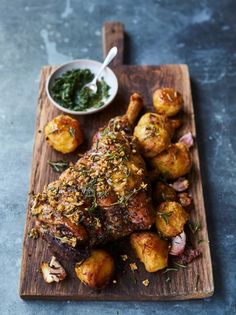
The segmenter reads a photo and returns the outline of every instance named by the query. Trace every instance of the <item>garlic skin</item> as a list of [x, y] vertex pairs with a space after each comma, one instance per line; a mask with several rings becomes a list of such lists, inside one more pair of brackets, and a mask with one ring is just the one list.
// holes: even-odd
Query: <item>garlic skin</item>
[[66, 276], [67, 275], [65, 270], [58, 261], [57, 261], [55, 256], [52, 256], [50, 263], [47, 262], [43, 262], [41, 265], [41, 269], [43, 276], [44, 279], [46, 283], [58, 282], [64, 280], [64, 279]]

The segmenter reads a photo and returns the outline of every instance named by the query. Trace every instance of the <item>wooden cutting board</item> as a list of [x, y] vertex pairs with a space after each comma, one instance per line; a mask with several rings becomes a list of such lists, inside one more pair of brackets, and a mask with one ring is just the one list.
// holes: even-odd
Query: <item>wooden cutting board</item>
[[[174, 272], [168, 273], [170, 281], [166, 281], [167, 275], [162, 272], [151, 274], [146, 272], [143, 267], [134, 256], [127, 239], [118, 242], [113, 248], [114, 253], [119, 257], [120, 254], [128, 254], [129, 258], [126, 262], [117, 259], [117, 272], [116, 277], [117, 283], [112, 283], [102, 291], [94, 291], [84, 286], [76, 277], [72, 266], [65, 266], [69, 275], [67, 279], [57, 284], [46, 284], [38, 270], [42, 261], [48, 261], [51, 256], [47, 243], [40, 239], [34, 240], [26, 236], [33, 225], [28, 206], [23, 249], [20, 285], [20, 296], [26, 299], [95, 300], [165, 300], [203, 298], [212, 295], [214, 291], [211, 261], [203, 196], [197, 143], [192, 150], [194, 166], [190, 175], [192, 196], [194, 201], [195, 209], [191, 214], [191, 220], [201, 222], [201, 230], [198, 234], [196, 240], [204, 240], [198, 246], [202, 253], [201, 257], [193, 261], [187, 268]], [[123, 65], [124, 33], [123, 25], [119, 23], [105, 23], [103, 31], [104, 55], [114, 45], [118, 46], [119, 54], [113, 64], [113, 68], [118, 78], [119, 84], [118, 94], [113, 103], [105, 110], [97, 114], [79, 118], [86, 137], [85, 145], [77, 151], [83, 151], [89, 148], [92, 136], [97, 129], [107, 123], [109, 119], [115, 116], [125, 114], [130, 94], [137, 91], [144, 96], [146, 111], [153, 111], [151, 98], [154, 90], [161, 87], [173, 87], [182, 93], [184, 100], [184, 112], [182, 116], [184, 120], [184, 125], [178, 133], [182, 134], [190, 130], [196, 139], [196, 133], [188, 67], [184, 65], [136, 66]], [[44, 186], [58, 177], [48, 165], [47, 160], [57, 160], [63, 158], [74, 162], [78, 157], [75, 153], [65, 156], [51, 149], [44, 140], [43, 130], [46, 123], [61, 112], [50, 104], [45, 91], [45, 84], [48, 77], [56, 66], [46, 66], [42, 68], [40, 84], [31, 175], [29, 192], [39, 193]], [[128, 264], [135, 261], [138, 266], [138, 271], [132, 272]], [[146, 288], [141, 282], [149, 278], [150, 284]]]

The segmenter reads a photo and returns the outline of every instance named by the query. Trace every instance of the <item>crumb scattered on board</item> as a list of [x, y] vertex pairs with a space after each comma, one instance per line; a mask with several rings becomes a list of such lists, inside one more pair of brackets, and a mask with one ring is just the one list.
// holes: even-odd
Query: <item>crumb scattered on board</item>
[[143, 285], [147, 287], [149, 284], [150, 283], [148, 279], [146, 279], [142, 281]]
[[29, 232], [28, 235], [29, 237], [35, 239], [39, 238], [39, 233], [37, 229], [36, 228], [32, 228]]
[[131, 270], [134, 271], [138, 269], [137, 265], [135, 264], [137, 263], [130, 263], [129, 265]]
[[126, 255], [121, 255], [121, 259], [124, 261], [126, 261], [128, 258], [128, 256]]

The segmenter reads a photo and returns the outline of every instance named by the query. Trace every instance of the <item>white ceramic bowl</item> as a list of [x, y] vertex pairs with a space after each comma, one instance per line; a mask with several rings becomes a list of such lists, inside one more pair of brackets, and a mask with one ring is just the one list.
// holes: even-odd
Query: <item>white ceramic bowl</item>
[[103, 63], [92, 60], [82, 59], [78, 59], [80, 60], [75, 60], [64, 64], [60, 66], [54, 71], [52, 73], [49, 77], [46, 83], [46, 92], [49, 99], [51, 103], [63, 112], [75, 115], [86, 115], [98, 112], [102, 110], [108, 106], [116, 96], [118, 89], [118, 81], [116, 76], [112, 70], [108, 67], [106, 67], [100, 77], [101, 78], [103, 77], [105, 82], [110, 86], [109, 97], [103, 100], [104, 101], [104, 105], [98, 108], [90, 108], [85, 111], [75, 111], [65, 108], [58, 103], [54, 100], [50, 93], [51, 87], [55, 80], [55, 79], [59, 77], [64, 73], [70, 70], [79, 69], [90, 69], [92, 73], [96, 74]]

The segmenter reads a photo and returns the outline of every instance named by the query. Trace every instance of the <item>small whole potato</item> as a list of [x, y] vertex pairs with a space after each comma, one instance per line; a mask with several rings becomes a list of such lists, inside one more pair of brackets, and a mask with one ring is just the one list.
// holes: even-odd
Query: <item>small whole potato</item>
[[81, 128], [79, 122], [75, 119], [71, 118], [70, 116], [64, 115], [59, 115], [49, 122], [47, 124], [44, 129], [45, 133], [46, 140], [49, 144], [51, 146], [56, 150], [63, 153], [69, 153], [74, 151], [83, 141], [83, 136]]
[[138, 139], [140, 146], [142, 154], [146, 157], [150, 158], [154, 157], [158, 154], [164, 150], [170, 145], [171, 141], [170, 137], [167, 131], [167, 130], [164, 129], [154, 125], [137, 125], [134, 130], [134, 134]]
[[179, 112], [183, 105], [183, 99], [181, 94], [172, 88], [162, 88], [156, 90], [153, 95], [153, 104], [158, 114], [164, 114], [170, 117], [175, 115]]
[[154, 186], [152, 191], [153, 199], [157, 204], [160, 204], [161, 202], [168, 201], [178, 201], [178, 197], [176, 191], [170, 186], [166, 184], [161, 181], [158, 181]]
[[132, 248], [133, 248], [136, 253], [137, 257], [144, 263], [145, 269], [149, 272], [155, 272], [164, 268], [168, 266], [168, 243], [166, 240], [162, 240], [156, 233], [148, 232], [142, 232], [138, 233], [133, 233], [130, 238]]
[[111, 279], [113, 275], [115, 267], [114, 266], [114, 261], [110, 254], [104, 250], [99, 249], [95, 250], [92, 250], [91, 254], [86, 260], [81, 263], [77, 263], [75, 267], [75, 271], [78, 278], [86, 285], [92, 288], [101, 288], [105, 286]]
[[153, 125], [159, 128], [165, 129], [169, 134], [171, 136], [172, 136], [174, 132], [175, 124], [172, 124], [172, 121], [168, 119], [168, 117], [164, 115], [160, 115], [156, 113], [148, 112], [149, 113], [145, 113], [140, 119], [138, 123], [138, 125]]
[[185, 223], [186, 223], [189, 218], [189, 215], [179, 203], [174, 201], [169, 201], [161, 203], [157, 209], [156, 226], [157, 229], [163, 236], [171, 238], [179, 234], [183, 231]]
[[164, 150], [169, 146], [171, 142], [171, 138], [174, 132], [174, 129], [171, 123], [166, 116], [159, 115], [154, 113], [145, 113], [140, 119], [137, 125], [134, 130], [134, 136], [136, 136], [138, 140], [142, 153], [146, 157], [151, 158], [155, 156]]
[[175, 144], [171, 144], [166, 150], [162, 152], [158, 155], [153, 158], [152, 157], [151, 164], [154, 169], [156, 169], [157, 168], [162, 176], [167, 179], [176, 179], [187, 174], [190, 170], [192, 165], [192, 160], [190, 152], [186, 145], [182, 143], [177, 143]]

